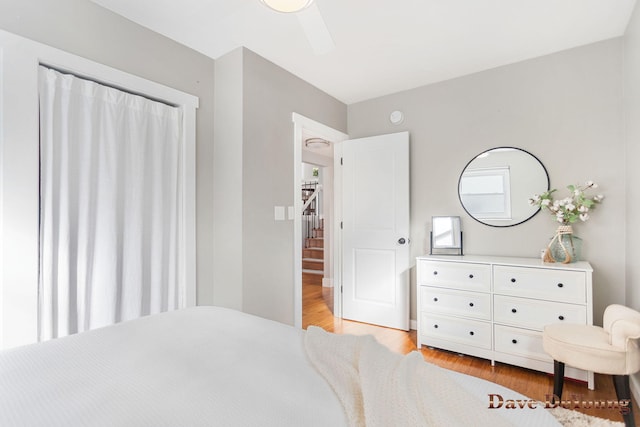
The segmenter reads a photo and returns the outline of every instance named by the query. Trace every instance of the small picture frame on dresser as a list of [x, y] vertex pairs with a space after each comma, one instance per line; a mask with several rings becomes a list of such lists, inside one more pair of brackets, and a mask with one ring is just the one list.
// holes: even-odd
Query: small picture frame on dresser
[[463, 240], [461, 226], [461, 221], [459, 216], [434, 216], [432, 219], [432, 228], [430, 234], [430, 255], [463, 255]]

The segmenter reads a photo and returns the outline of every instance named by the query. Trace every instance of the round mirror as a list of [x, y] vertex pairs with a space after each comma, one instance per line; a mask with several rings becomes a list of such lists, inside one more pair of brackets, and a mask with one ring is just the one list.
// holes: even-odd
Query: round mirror
[[460, 177], [458, 187], [459, 198], [464, 209], [472, 217], [483, 224], [499, 227], [513, 226], [526, 221], [535, 215], [540, 209], [536, 206], [532, 206], [528, 203], [528, 199], [535, 194], [541, 194], [549, 189], [549, 177], [544, 165], [532, 154], [522, 149], [511, 147], [498, 147], [486, 151], [478, 155], [467, 164]]

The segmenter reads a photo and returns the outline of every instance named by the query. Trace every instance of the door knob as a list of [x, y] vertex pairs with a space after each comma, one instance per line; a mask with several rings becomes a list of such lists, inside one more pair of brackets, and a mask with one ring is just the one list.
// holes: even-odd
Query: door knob
[[402, 245], [406, 243], [406, 239], [404, 238], [400, 238], [398, 241], [398, 243]]

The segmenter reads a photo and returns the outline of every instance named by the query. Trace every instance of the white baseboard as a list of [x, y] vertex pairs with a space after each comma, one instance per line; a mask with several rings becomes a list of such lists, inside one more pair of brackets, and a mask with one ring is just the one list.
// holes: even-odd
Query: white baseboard
[[322, 286], [325, 287], [330, 287], [330, 288], [334, 286], [333, 284], [333, 280], [330, 278], [323, 278], [322, 281]]
[[634, 375], [630, 375], [630, 387], [633, 399], [636, 401], [634, 402], [640, 402], [640, 374], [632, 374]]
[[410, 319], [410, 329], [413, 330], [417, 330], [417, 321], [412, 319]]

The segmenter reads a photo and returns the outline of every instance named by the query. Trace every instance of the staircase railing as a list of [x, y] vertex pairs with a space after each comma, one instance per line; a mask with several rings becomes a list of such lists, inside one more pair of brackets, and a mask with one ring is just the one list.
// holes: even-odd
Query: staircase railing
[[303, 236], [305, 239], [314, 237], [314, 229], [320, 228], [321, 220], [320, 215], [321, 209], [321, 199], [320, 194], [322, 190], [322, 185], [317, 182], [310, 181], [312, 182], [304, 182], [302, 185], [302, 194], [303, 206], [302, 210], [303, 220]]

